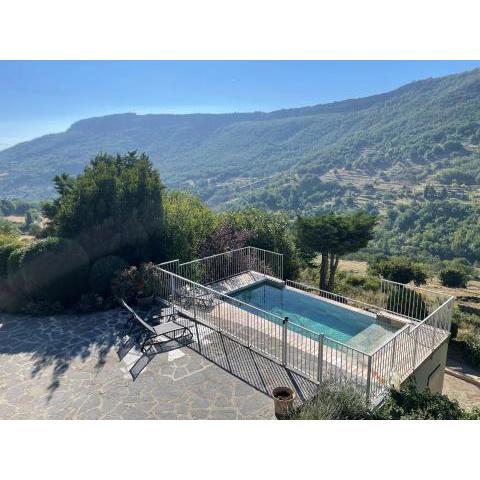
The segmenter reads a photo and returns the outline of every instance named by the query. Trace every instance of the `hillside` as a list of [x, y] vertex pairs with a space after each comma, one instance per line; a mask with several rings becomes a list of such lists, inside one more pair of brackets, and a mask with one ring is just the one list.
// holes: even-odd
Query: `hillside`
[[[308, 212], [320, 207], [333, 198], [339, 206], [349, 206], [348, 196], [357, 194], [359, 201], [369, 202], [356, 180], [363, 177], [378, 181], [379, 188], [392, 181], [396, 189], [418, 186], [422, 188], [426, 183], [447, 184], [453, 188], [464, 183], [478, 184], [480, 173], [480, 69], [465, 73], [415, 82], [385, 94], [323, 105], [265, 113], [166, 115], [146, 115], [124, 114], [82, 120], [72, 125], [66, 132], [49, 135], [0, 151], [0, 197], [45, 198], [53, 196], [51, 178], [60, 172], [78, 173], [97, 151], [118, 152], [136, 150], [148, 153], [168, 186], [192, 189], [214, 207], [239, 206], [245, 203], [255, 203], [269, 207]], [[461, 178], [467, 164], [469, 173]]]

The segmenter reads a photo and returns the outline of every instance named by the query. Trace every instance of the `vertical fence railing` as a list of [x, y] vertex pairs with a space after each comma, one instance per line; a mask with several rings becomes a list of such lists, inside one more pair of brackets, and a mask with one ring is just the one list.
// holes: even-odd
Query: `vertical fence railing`
[[242, 248], [179, 264], [177, 273], [181, 276], [203, 285], [206, 285], [221, 281], [251, 271], [283, 280], [283, 255], [253, 247]]
[[274, 358], [282, 359], [282, 332], [283, 318], [216, 291], [156, 266], [156, 277], [155, 286], [157, 294], [196, 320], [207, 325], [213, 329], [227, 334], [245, 345]]
[[421, 321], [413, 322], [400, 330], [386, 343], [371, 354], [372, 361], [371, 384], [371, 399], [379, 398], [391, 385], [398, 385], [404, 380], [443, 342], [449, 337], [453, 308], [454, 297], [450, 297]]
[[410, 289], [404, 285], [386, 281], [382, 281], [378, 304], [374, 305], [288, 280], [286, 284], [291, 287], [315, 294], [326, 299], [366, 310], [392, 313], [402, 316], [407, 320], [406, 324], [374, 352], [364, 352], [298, 325], [291, 321], [218, 292], [200, 282], [210, 283], [249, 270], [279, 278], [282, 274], [282, 258], [268, 255], [266, 251], [247, 247], [242, 249], [184, 264], [174, 260], [155, 267], [154, 284], [157, 295], [180, 308], [191, 317], [217, 331], [225, 333], [245, 345], [274, 359], [278, 362], [316, 382], [328, 381], [347, 382], [354, 385], [365, 396], [367, 403], [376, 401], [393, 385], [399, 384], [408, 377], [449, 334], [454, 299], [425, 289]]
[[448, 297], [445, 295], [434, 291], [413, 285], [407, 285], [383, 279], [381, 281], [381, 299], [380, 304], [383, 309], [412, 320], [422, 320], [444, 303]]

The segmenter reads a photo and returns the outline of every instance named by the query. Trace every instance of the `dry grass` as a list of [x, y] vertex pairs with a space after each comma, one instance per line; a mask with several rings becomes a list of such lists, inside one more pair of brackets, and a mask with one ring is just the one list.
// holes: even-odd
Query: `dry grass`
[[338, 267], [338, 270], [348, 273], [360, 274], [361, 275], [366, 275], [367, 269], [367, 262], [348, 260], [340, 260]]
[[473, 296], [480, 297], [480, 282], [476, 280], [472, 280], [468, 282], [467, 288], [450, 288], [442, 286], [438, 278], [432, 278], [428, 280], [426, 287], [430, 289], [444, 293], [449, 295], [460, 296]]
[[[480, 281], [476, 280], [472, 280], [468, 282], [467, 288], [450, 288], [442, 286], [438, 278], [434, 277], [428, 279], [427, 284], [422, 286], [424, 287], [443, 294], [452, 295], [456, 297], [480, 297]], [[347, 274], [366, 275], [367, 269], [367, 262], [348, 260], [340, 260], [338, 270], [347, 273]]]
[[25, 222], [25, 218], [24, 216], [12, 215], [8, 215], [10, 216], [5, 216], [4, 219], [13, 223], [19, 224], [23, 224]]

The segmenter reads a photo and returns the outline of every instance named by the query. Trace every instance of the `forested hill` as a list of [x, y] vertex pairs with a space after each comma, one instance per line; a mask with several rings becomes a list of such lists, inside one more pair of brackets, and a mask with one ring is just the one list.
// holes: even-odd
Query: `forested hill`
[[[388, 93], [365, 98], [266, 113], [171, 115], [146, 115], [124, 114], [82, 120], [72, 125], [66, 132], [49, 135], [0, 151], [0, 197], [12, 196], [33, 199], [46, 198], [53, 194], [51, 178], [61, 172], [78, 173], [97, 152], [104, 151], [111, 153], [135, 150], [147, 153], [161, 172], [162, 178], [168, 186], [192, 189], [215, 207], [233, 206], [248, 202], [274, 208], [279, 206], [295, 211], [309, 211], [324, 203], [318, 181], [327, 181], [327, 187], [339, 192], [334, 197], [346, 203], [344, 192], [360, 177], [397, 181], [415, 184], [426, 181], [451, 184], [461, 182], [462, 169], [468, 164], [468, 182], [477, 182], [480, 175], [479, 149], [480, 135], [480, 69], [465, 73], [415, 82]], [[335, 174], [334, 169], [338, 169], [345, 180], [327, 177]]]

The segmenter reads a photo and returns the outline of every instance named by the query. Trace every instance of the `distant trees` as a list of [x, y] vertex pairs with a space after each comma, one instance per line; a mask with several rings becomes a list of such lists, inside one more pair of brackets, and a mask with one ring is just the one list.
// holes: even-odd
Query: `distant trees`
[[376, 231], [375, 239], [369, 247], [375, 252], [380, 251], [385, 254], [432, 260], [436, 257], [442, 259], [451, 259], [457, 257], [464, 257], [474, 263], [480, 256], [480, 207], [474, 203], [467, 203], [452, 199], [436, 200], [426, 202], [413, 202], [409, 205], [395, 205], [388, 209], [383, 216], [380, 227]]
[[372, 275], [378, 275], [388, 280], [404, 284], [409, 283], [413, 281], [416, 285], [421, 285], [426, 283], [427, 277], [427, 273], [422, 265], [404, 257], [379, 257], [372, 259], [369, 263], [369, 273]]
[[435, 188], [431, 185], [427, 184], [424, 189], [424, 198], [427, 200], [434, 200], [436, 197], [436, 192]]
[[373, 230], [377, 221], [377, 217], [361, 212], [345, 214], [329, 214], [311, 217], [298, 217], [296, 223], [296, 229], [299, 248], [304, 259], [311, 261], [316, 255], [321, 254], [319, 282], [319, 288], [323, 290], [329, 290], [333, 289], [335, 278], [340, 256], [357, 251], [367, 246], [368, 242], [373, 238]]

